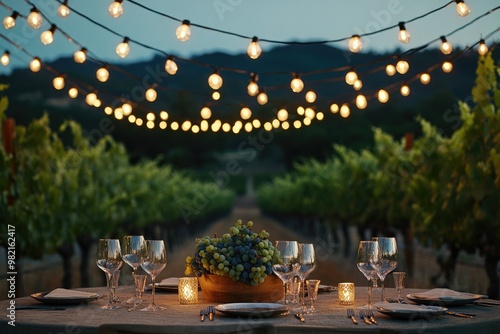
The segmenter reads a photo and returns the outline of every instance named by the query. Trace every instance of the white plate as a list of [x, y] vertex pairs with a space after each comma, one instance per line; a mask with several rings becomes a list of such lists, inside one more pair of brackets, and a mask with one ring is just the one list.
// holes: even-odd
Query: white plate
[[419, 298], [409, 293], [406, 297], [410, 300], [416, 303], [427, 305], [451, 306], [458, 306], [472, 303], [477, 300], [484, 297], [479, 295], [473, 295], [469, 298], [446, 297], [446, 296], [434, 298]]
[[338, 288], [330, 285], [322, 285], [320, 284], [318, 288], [318, 292], [329, 292], [334, 291]]
[[268, 317], [281, 314], [287, 311], [287, 309], [284, 305], [275, 303], [229, 303], [227, 304], [222, 304], [215, 306], [215, 310], [224, 314], [232, 316], [255, 316]]
[[45, 297], [49, 292], [38, 292], [40, 293], [35, 293], [30, 296], [40, 302], [51, 305], [72, 305], [85, 304], [97, 300], [102, 296], [100, 294], [96, 293], [93, 295], [86, 297], [64, 297], [60, 298], [52, 297]]
[[445, 314], [448, 309], [443, 307], [436, 306], [414, 305], [410, 304], [388, 303], [376, 303], [374, 305], [377, 311], [381, 313], [395, 318], [406, 319], [411, 319], [428, 318], [440, 315]]

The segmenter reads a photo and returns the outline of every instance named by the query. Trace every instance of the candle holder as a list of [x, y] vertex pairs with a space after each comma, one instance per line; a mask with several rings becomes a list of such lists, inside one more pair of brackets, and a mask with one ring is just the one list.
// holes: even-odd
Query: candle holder
[[180, 304], [194, 304], [198, 302], [198, 281], [197, 277], [183, 277], [179, 278], [178, 287], [178, 292], [179, 300]]
[[339, 304], [342, 305], [353, 305], [355, 300], [355, 287], [354, 283], [347, 282], [345, 283], [339, 283], [338, 286], [338, 296]]

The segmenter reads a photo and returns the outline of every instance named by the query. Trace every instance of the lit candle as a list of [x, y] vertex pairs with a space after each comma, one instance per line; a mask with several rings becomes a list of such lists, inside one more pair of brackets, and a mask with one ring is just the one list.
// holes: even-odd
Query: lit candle
[[179, 300], [180, 304], [194, 304], [198, 302], [198, 281], [196, 277], [183, 277], [179, 278], [178, 287], [178, 292]]
[[338, 286], [338, 294], [339, 304], [342, 305], [350, 305], [354, 304], [355, 296], [355, 288], [354, 283], [339, 283]]

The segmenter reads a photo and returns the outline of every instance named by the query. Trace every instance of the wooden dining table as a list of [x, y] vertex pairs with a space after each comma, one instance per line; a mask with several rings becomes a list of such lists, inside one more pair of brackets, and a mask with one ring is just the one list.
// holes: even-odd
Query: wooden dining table
[[[15, 299], [15, 326], [9, 325], [8, 310], [11, 300], [0, 300], [0, 308], [6, 314], [0, 318], [0, 333], [81, 334], [180, 333], [293, 333], [301, 334], [314, 333], [446, 333], [454, 334], [469, 333], [491, 334], [500, 332], [500, 306], [482, 306], [471, 304], [448, 308], [453, 311], [476, 314], [473, 318], [458, 317], [446, 314], [419, 319], [396, 319], [375, 311], [377, 325], [364, 323], [359, 316], [359, 307], [367, 303], [367, 287], [356, 287], [355, 304], [350, 306], [339, 306], [336, 290], [328, 292], [319, 292], [316, 304], [316, 312], [312, 314], [303, 314], [305, 321], [301, 322], [293, 314], [265, 317], [255, 314], [244, 316], [228, 316], [216, 311], [213, 321], [207, 319], [202, 322], [199, 316], [200, 310], [210, 305], [217, 306], [217, 303], [205, 301], [201, 290], [197, 304], [181, 305], [176, 292], [156, 292], [156, 304], [166, 307], [164, 311], [144, 312], [138, 310], [128, 311], [127, 306], [114, 310], [103, 310], [98, 307], [107, 304], [107, 289], [103, 287], [92, 287], [79, 290], [99, 293], [103, 297], [86, 304], [70, 306], [63, 306], [64, 310], [20, 309], [27, 306], [40, 306], [45, 305], [29, 296]], [[123, 301], [132, 296], [132, 286], [123, 286], [118, 288], [116, 294]], [[354, 324], [347, 316], [347, 308], [354, 308], [358, 324]], [[389, 287], [384, 294], [388, 297], [396, 297], [396, 290]], [[146, 306], [151, 300], [151, 293], [146, 291], [142, 305]], [[425, 290], [413, 289], [405, 289], [404, 294], [420, 292]]]

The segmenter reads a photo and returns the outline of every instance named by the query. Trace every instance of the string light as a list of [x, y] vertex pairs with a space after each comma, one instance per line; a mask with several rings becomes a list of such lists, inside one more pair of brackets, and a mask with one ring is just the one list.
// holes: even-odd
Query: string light
[[175, 131], [177, 131], [179, 129], [179, 125], [177, 121], [176, 123], [175, 121], [171, 123], [171, 129]]
[[205, 132], [209, 129], [209, 125], [208, 121], [204, 120], [200, 123], [200, 129], [204, 132]]
[[305, 118], [303, 119], [303, 123], [305, 126], [309, 126], [312, 122], [310, 118]]
[[458, 15], [462, 17], [463, 17], [467, 16], [470, 12], [470, 9], [468, 5], [462, 0], [455, 0], [456, 4], [457, 4], [456, 9]]
[[120, 17], [123, 13], [123, 11], [122, 0], [116, 0], [108, 7], [108, 11], [110, 15], [114, 18], [116, 18]]
[[78, 89], [74, 87], [73, 87], [68, 90], [68, 94], [70, 98], [74, 99], [78, 97]]
[[178, 40], [184, 42], [190, 39], [191, 33], [190, 25], [190, 21], [188, 20], [183, 20], [181, 25], [176, 29], [176, 36]]
[[85, 102], [89, 105], [92, 106], [97, 99], [97, 95], [93, 92], [86, 94]]
[[406, 44], [409, 43], [411, 36], [411, 34], [406, 30], [404, 22], [399, 22], [398, 24], [400, 31], [399, 29], [398, 37], [399, 41]]
[[250, 58], [253, 59], [258, 59], [262, 52], [262, 50], [259, 44], [259, 39], [255, 36], [254, 36], [247, 49], [247, 53]]
[[450, 73], [453, 69], [453, 64], [451, 62], [447, 61], [445, 61], [442, 65], [442, 69], [444, 73]]
[[42, 43], [42, 44], [47, 45], [51, 44], [53, 42], [54, 38], [54, 33], [57, 28], [56, 25], [52, 24], [49, 30], [45, 31], [40, 35], [40, 39]]
[[116, 51], [116, 54], [121, 58], [125, 58], [129, 53], [130, 52], [129, 39], [128, 37], [125, 37], [122, 43], [118, 44], [115, 51]]
[[214, 91], [212, 94], [212, 99], [215, 101], [219, 100], [221, 96], [221, 95], [218, 91]]
[[[143, 125], [143, 120], [141, 118], [137, 118], [135, 122], [136, 125], [140, 127], [141, 126]], [[178, 126], [177, 127], [178, 129]]]
[[309, 103], [313, 103], [315, 102], [317, 97], [315, 92], [313, 91], [308, 91], [305, 96], [306, 101]]
[[406, 61], [402, 59], [398, 61], [396, 65], [396, 69], [399, 74], [406, 74], [409, 69], [409, 63]]
[[340, 112], [339, 112], [342, 117], [345, 118], [349, 117], [350, 113], [350, 109], [348, 105], [349, 104], [343, 104], [340, 108]]
[[265, 91], [261, 89], [258, 95], [257, 96], [257, 101], [259, 105], [263, 105], [267, 104], [268, 100], [268, 97]]
[[87, 49], [85, 48], [81, 48], [83, 49], [77, 50], [74, 54], [74, 60], [75, 62], [80, 64], [85, 62], [86, 60]]
[[122, 108], [124, 115], [127, 116], [131, 114], [133, 110], [133, 108], [131, 104], [129, 103], [124, 103], [121, 108]]
[[10, 29], [14, 27], [16, 23], [16, 19], [19, 15], [20, 14], [16, 11], [13, 11], [11, 15], [4, 18], [3, 23], [4, 28], [6, 29]]
[[302, 80], [299, 77], [297, 73], [293, 73], [293, 78], [291, 81], [290, 86], [293, 92], [295, 93], [299, 93], [303, 90], [304, 86], [304, 84]]
[[41, 26], [43, 22], [43, 18], [39, 11], [34, 7], [33, 7], [30, 12], [30, 13], [27, 18], [27, 22], [29, 26], [35, 29], [39, 29]]
[[331, 113], [335, 114], [335, 113], [339, 112], [339, 108], [338, 104], [333, 103], [330, 105], [330, 109]]
[[159, 112], [161, 113], [159, 114], [161, 119], [165, 121], [168, 120], [169, 116], [168, 112], [163, 110]]
[[149, 121], [154, 121], [156, 118], [155, 114], [153, 112], [149, 112], [146, 116], [146, 119]]
[[359, 35], [353, 35], [350, 39], [349, 38], [348, 47], [351, 52], [356, 53], [360, 52], [362, 49], [362, 43], [361, 39]]
[[70, 15], [70, 10], [67, 5], [68, 1], [69, 0], [64, 0], [63, 4], [61, 4], [58, 8], [58, 13], [60, 17], [65, 18]]
[[304, 117], [310, 119], [314, 119], [314, 118], [316, 114], [314, 110], [314, 109], [307, 107], [309, 108], [305, 108], [304, 115]]
[[479, 55], [483, 56], [487, 54], [489, 50], [483, 39], [481, 39], [479, 44], [478, 51]]
[[345, 76], [345, 82], [349, 85], [354, 85], [354, 82], [359, 78], [354, 70], [355, 69], [351, 69]]
[[258, 119], [254, 119], [252, 122], [253, 127], [255, 128], [259, 128], [261, 127], [261, 123]]
[[365, 96], [361, 94], [358, 94], [356, 98], [356, 106], [361, 110], [365, 109], [367, 106], [367, 100]]
[[187, 120], [182, 123], [181, 128], [184, 131], [188, 131], [191, 127], [192, 124], [191, 123], [189, 120]]
[[114, 113], [114, 117], [119, 120], [123, 119], [124, 116], [122, 110], [120, 108], [116, 108], [118, 109], [115, 109]]
[[106, 82], [109, 78], [109, 72], [106, 67], [107, 66], [104, 66], [100, 68], [96, 71], [96, 78], [101, 82]]
[[426, 85], [431, 81], [431, 77], [429, 73], [422, 73], [420, 76], [420, 80], [422, 84]]
[[388, 64], [385, 69], [387, 75], [390, 76], [391, 76], [395, 75], [396, 71], [396, 67], [394, 65], [390, 64]]
[[62, 76], [58, 76], [53, 79], [53, 86], [56, 90], [60, 90], [64, 88], [65, 82], [64, 77]]
[[253, 129], [252, 123], [246, 123], [244, 127], [245, 131], [247, 132], [251, 132]]
[[228, 123], [224, 123], [222, 126], [222, 130], [227, 133], [227, 132], [231, 131], [231, 125]]
[[240, 111], [240, 116], [243, 120], [247, 120], [251, 118], [252, 114], [252, 112], [249, 108], [245, 106]]
[[211, 126], [211, 130], [214, 132], [218, 132], [221, 127], [222, 124], [220, 120], [218, 119], [214, 121]]
[[400, 91], [401, 95], [405, 97], [409, 95], [410, 93], [410, 89], [408, 85], [404, 84], [405, 85], [401, 86]]
[[362, 81], [359, 79], [355, 80], [355, 81], [353, 85], [353, 88], [357, 91], [359, 91], [363, 86]]
[[200, 116], [205, 120], [210, 118], [212, 114], [212, 113], [211, 109], [207, 107], [203, 107], [200, 112]]
[[299, 129], [302, 125], [302, 124], [299, 120], [295, 120], [293, 123], [293, 126], [297, 129]]
[[249, 96], [256, 96], [259, 92], [259, 88], [257, 83], [258, 79], [258, 78], [257, 74], [253, 73], [251, 73], [250, 81], [247, 87], [247, 92]]
[[440, 38], [442, 42], [440, 48], [441, 52], [446, 55], [450, 54], [451, 53], [453, 49], [451, 43], [448, 42], [446, 38], [447, 37], [441, 36]]
[[4, 66], [5, 66], [9, 65], [10, 61], [10, 53], [9, 51], [5, 51], [3, 55], [0, 58], [0, 63]]
[[288, 130], [290, 126], [288, 122], [286, 121], [282, 123], [281, 126], [283, 129], [284, 130]]
[[318, 121], [322, 121], [324, 119], [324, 115], [323, 112], [317, 112], [316, 114], [316, 118]]
[[269, 122], [264, 123], [264, 126], [263, 126], [266, 131], [271, 131], [273, 127], [271, 123]]
[[157, 98], [157, 91], [152, 87], [150, 87], [150, 88], [146, 90], [145, 96], [146, 100], [150, 102], [154, 102]]
[[280, 109], [277, 114], [277, 119], [282, 122], [286, 121], [288, 118], [288, 112], [287, 110], [283, 108], [284, 109]]
[[37, 57], [36, 57], [32, 59], [29, 66], [31, 71], [35, 73], [40, 71], [41, 67], [41, 62], [39, 58]]
[[219, 89], [223, 84], [223, 80], [221, 76], [219, 75], [218, 70], [215, 70], [213, 74], [210, 75], [208, 79], [208, 83], [211, 88], [215, 90]]
[[389, 98], [389, 95], [387, 91], [383, 89], [380, 89], [377, 94], [378, 99], [380, 103], [384, 103], [388, 102]]
[[172, 56], [169, 56], [165, 63], [165, 70], [168, 74], [173, 75], [174, 75], [177, 73], [178, 69], [178, 67], [174, 60]]

